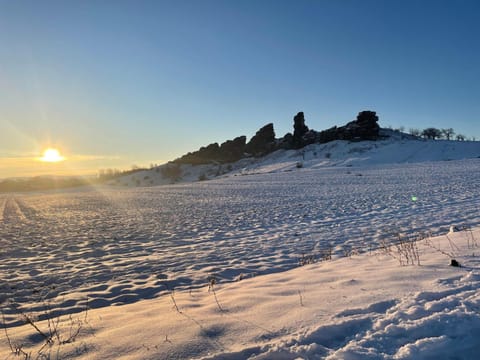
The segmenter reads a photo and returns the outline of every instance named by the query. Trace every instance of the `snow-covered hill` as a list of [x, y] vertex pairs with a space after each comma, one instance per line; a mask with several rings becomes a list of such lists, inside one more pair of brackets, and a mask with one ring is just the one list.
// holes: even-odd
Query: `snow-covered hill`
[[[298, 150], [279, 150], [264, 157], [258, 158], [246, 158], [232, 164], [188, 165], [166, 164], [153, 169], [138, 172], [122, 177], [110, 182], [111, 185], [118, 185], [131, 187], [140, 186], [149, 186], [205, 180], [221, 177], [278, 172], [295, 171], [300, 169], [338, 167], [359, 167], [386, 164], [398, 164], [468, 159], [480, 157], [480, 142], [466, 141], [428, 140], [416, 139], [408, 135], [389, 130], [383, 129], [381, 134], [387, 137], [383, 140], [354, 142], [338, 140], [323, 144], [313, 144]], [[172, 175], [172, 171], [164, 171], [173, 168], [177, 171]]]

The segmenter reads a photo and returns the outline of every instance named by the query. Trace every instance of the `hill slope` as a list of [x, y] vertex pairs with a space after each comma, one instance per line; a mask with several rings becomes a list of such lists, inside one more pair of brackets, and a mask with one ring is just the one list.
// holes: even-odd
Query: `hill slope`
[[350, 141], [338, 140], [323, 144], [312, 144], [297, 150], [278, 150], [263, 157], [257, 158], [253, 157], [242, 159], [236, 162], [225, 164], [214, 163], [201, 165], [179, 164], [169, 163], [152, 169], [139, 172], [116, 179], [109, 183], [113, 185], [130, 186], [150, 186], [212, 179], [218, 177], [245, 175], [257, 173], [292, 171], [302, 169], [341, 166], [349, 167], [370, 166], [385, 164], [394, 164], [458, 160], [480, 157], [480, 142], [437, 140], [419, 140], [407, 135], [388, 130], [382, 130], [383, 135], [387, 137], [383, 140], [354, 142]]

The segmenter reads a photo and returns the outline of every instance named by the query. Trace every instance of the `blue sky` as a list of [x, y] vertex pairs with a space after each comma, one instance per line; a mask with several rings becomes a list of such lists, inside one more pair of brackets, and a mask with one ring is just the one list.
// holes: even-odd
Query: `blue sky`
[[[90, 172], [109, 167], [128, 168], [131, 164], [145, 165], [167, 161], [212, 142], [220, 142], [241, 135], [251, 136], [264, 124], [274, 122], [277, 138], [292, 130], [293, 115], [304, 110], [308, 127], [320, 130], [352, 120], [360, 110], [377, 110], [381, 126], [430, 127], [452, 127], [459, 133], [480, 138], [480, 49], [478, 45], [480, 2], [472, 0], [400, 1], [339, 0], [253, 1], [44, 1], [0, 0], [0, 155], [0, 177], [57, 171]], [[42, 165], [41, 169], [27, 162], [48, 146], [58, 147], [71, 160], [61, 165]]]

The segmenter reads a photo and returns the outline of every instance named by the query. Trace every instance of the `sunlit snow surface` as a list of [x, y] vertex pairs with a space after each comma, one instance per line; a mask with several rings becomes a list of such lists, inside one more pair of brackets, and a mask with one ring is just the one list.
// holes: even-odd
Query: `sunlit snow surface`
[[[394, 239], [398, 232], [414, 234], [429, 231], [435, 234], [446, 233], [452, 224], [459, 226], [478, 226], [480, 222], [480, 159], [471, 160], [374, 167], [351, 167], [298, 170], [280, 173], [239, 176], [199, 183], [135, 189], [104, 188], [28, 194], [0, 195], [0, 292], [2, 300], [7, 298], [32, 309], [41, 305], [40, 299], [52, 299], [55, 309], [65, 312], [82, 310], [88, 294], [90, 308], [129, 303], [156, 296], [170, 288], [203, 287], [212, 275], [220, 282], [233, 280], [239, 276], [250, 276], [286, 270], [297, 266], [302, 254], [318, 256], [326, 247], [333, 246], [335, 254], [341, 255], [347, 247], [363, 250], [376, 247], [381, 239]], [[16, 326], [18, 319], [7, 311], [6, 321]]]

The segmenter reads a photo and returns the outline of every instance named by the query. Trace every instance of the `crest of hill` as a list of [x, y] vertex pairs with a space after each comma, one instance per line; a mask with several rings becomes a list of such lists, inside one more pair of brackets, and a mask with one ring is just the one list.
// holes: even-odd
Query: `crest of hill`
[[248, 143], [246, 141], [246, 136], [241, 136], [232, 140], [228, 140], [221, 144], [213, 143], [198, 150], [187, 154], [173, 161], [173, 163], [180, 164], [190, 164], [194, 165], [214, 163], [229, 163], [237, 161], [243, 158], [254, 157], [262, 157], [280, 149], [299, 149], [311, 144], [318, 143], [325, 143], [336, 140], [348, 140], [353, 141], [376, 140], [380, 137], [379, 133], [378, 118], [375, 112], [371, 111], [362, 111], [358, 115], [356, 120], [350, 122], [344, 126], [331, 128], [320, 132], [308, 128], [305, 123], [304, 113], [300, 112], [294, 117], [293, 134], [288, 133], [279, 139], [275, 138], [274, 126], [271, 122], [258, 130]]
[[214, 143], [187, 154], [166, 164], [110, 180], [110, 185], [133, 186], [150, 186], [207, 180], [222, 177], [278, 172], [299, 171], [337, 166], [353, 167], [386, 164], [397, 164], [457, 160], [480, 157], [480, 142], [470, 141], [436, 140], [426, 139], [393, 130], [379, 128], [377, 114], [372, 111], [361, 111], [356, 119], [342, 126], [320, 131], [310, 130], [305, 123], [304, 112], [299, 112], [294, 118], [294, 133], [288, 133], [281, 138], [275, 138], [273, 123], [261, 127], [248, 143], [244, 135], [220, 144]]

